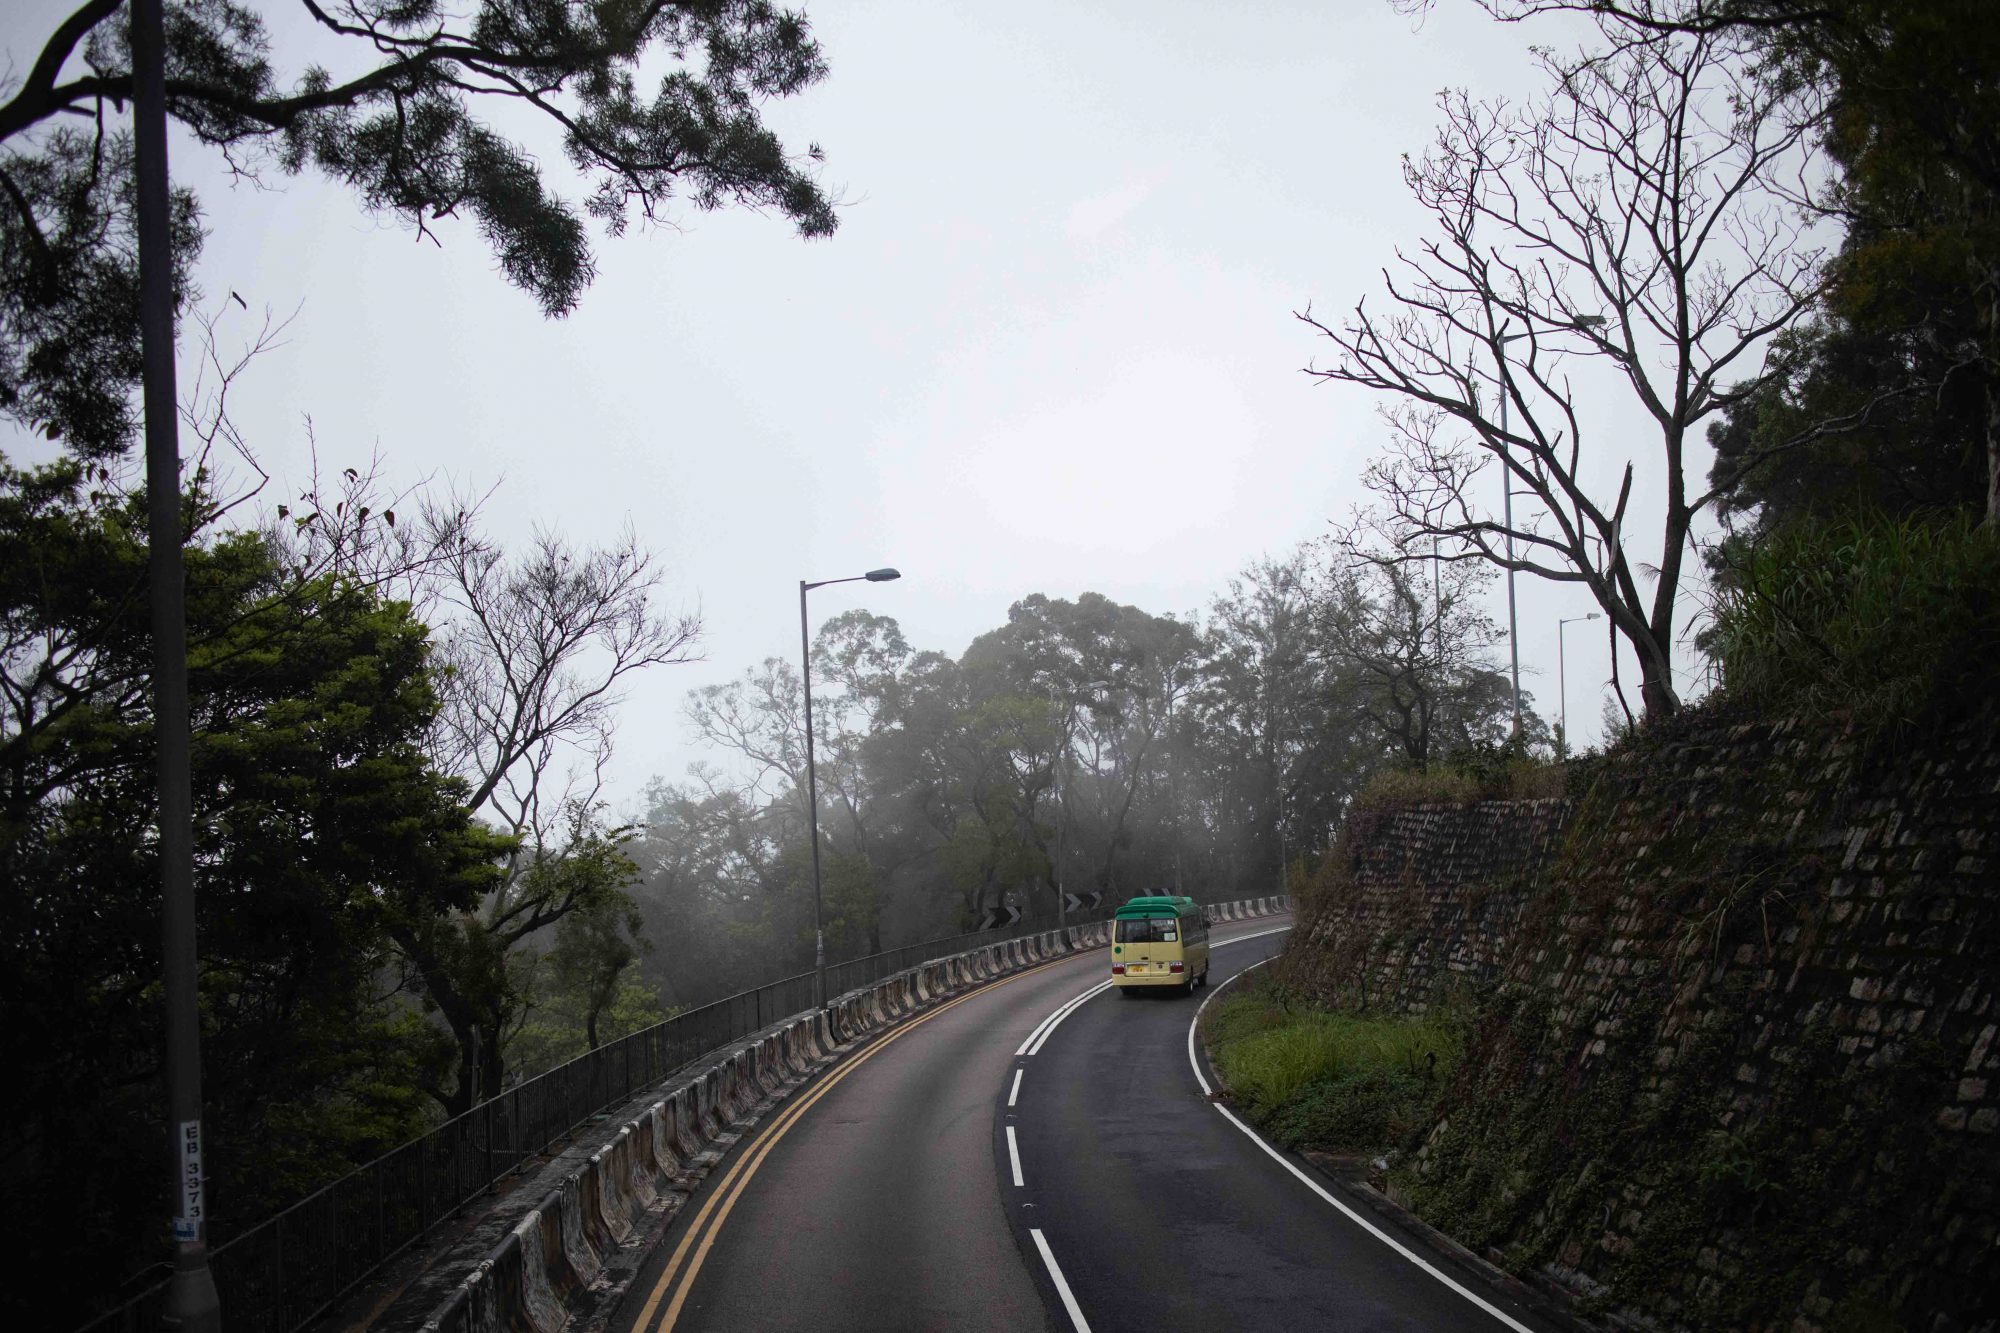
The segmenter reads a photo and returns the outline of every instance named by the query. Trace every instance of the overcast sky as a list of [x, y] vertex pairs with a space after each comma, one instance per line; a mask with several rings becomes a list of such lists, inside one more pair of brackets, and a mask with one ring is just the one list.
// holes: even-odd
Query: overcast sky
[[[1323, 313], [1352, 307], [1424, 221], [1399, 180], [1399, 156], [1426, 146], [1445, 86], [1514, 96], [1537, 88], [1526, 48], [1577, 29], [1493, 25], [1467, 0], [1445, 0], [1421, 23], [1377, 0], [1224, 5], [1129, 0], [995, 5], [876, 0], [806, 7], [832, 71], [824, 84], [767, 112], [793, 149], [823, 145], [826, 181], [845, 201], [835, 238], [804, 243], [779, 218], [681, 211], [674, 226], [598, 239], [599, 278], [573, 316], [552, 322], [503, 278], [472, 224], [440, 223], [441, 248], [363, 213], [347, 194], [310, 176], [232, 184], [215, 156], [177, 138], [174, 175], [200, 192], [210, 233], [199, 276], [211, 309], [230, 291], [297, 320], [242, 386], [236, 414], [283, 500], [301, 488], [311, 418], [323, 467], [363, 464], [379, 450], [391, 480], [500, 484], [486, 511], [496, 534], [520, 538], [538, 525], [590, 540], [630, 522], [668, 567], [670, 596], [703, 615], [703, 663], [654, 671], [631, 689], [619, 735], [614, 794], [628, 808], [651, 776], [679, 777], [702, 752], [681, 720], [683, 694], [798, 648], [796, 583], [894, 564], [904, 579], [815, 592], [815, 620], [859, 604], [897, 618], [915, 646], [957, 653], [1025, 594], [1098, 592], [1160, 614], [1198, 612], [1246, 562], [1313, 537], [1363, 497], [1358, 477], [1386, 435], [1363, 393], [1313, 383], [1300, 368], [1331, 350], [1292, 316], [1310, 301]], [[1557, 618], [1593, 609], [1584, 593], [1521, 581], [1523, 683], [1556, 716]], [[1569, 632], [1570, 724], [1580, 743], [1595, 740], [1608, 652], [1601, 621]], [[14, 72], [24, 69], [65, 4], [8, 0], [4, 36]], [[264, 3], [288, 75], [308, 48], [296, 9]], [[560, 180], [561, 159], [523, 128]]]

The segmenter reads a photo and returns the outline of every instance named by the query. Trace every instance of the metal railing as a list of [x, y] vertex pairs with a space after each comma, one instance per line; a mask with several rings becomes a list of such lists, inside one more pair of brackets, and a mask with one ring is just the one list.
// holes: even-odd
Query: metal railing
[[[803, 972], [715, 1001], [614, 1041], [514, 1086], [360, 1168], [210, 1251], [210, 1264], [230, 1333], [292, 1333], [317, 1317], [386, 1263], [484, 1193], [507, 1174], [530, 1164], [577, 1127], [711, 1053], [785, 1018], [812, 1010], [813, 972]], [[908, 945], [826, 968], [829, 1000], [931, 960], [1054, 929], [1047, 924], [1021, 925]], [[160, 1326], [167, 1282], [162, 1281], [85, 1324], [77, 1333], [152, 1333]]]

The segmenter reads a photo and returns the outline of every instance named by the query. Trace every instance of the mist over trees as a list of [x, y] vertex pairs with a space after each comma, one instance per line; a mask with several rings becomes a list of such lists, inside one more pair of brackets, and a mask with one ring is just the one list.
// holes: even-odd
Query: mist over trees
[[[1063, 892], [1111, 905], [1139, 892], [1177, 892], [1212, 901], [1282, 892], [1329, 840], [1357, 790], [1384, 766], [1420, 768], [1505, 746], [1512, 731], [1511, 696], [1493, 653], [1501, 634], [1476, 604], [1485, 575], [1454, 571], [1440, 605], [1427, 581], [1350, 562], [1323, 543], [1247, 566], [1198, 618], [1158, 615], [1087, 592], [1073, 601], [1030, 594], [957, 657], [911, 647], [892, 618], [852, 610], [823, 622], [812, 645], [827, 951], [836, 960], [974, 928], [990, 909], [1018, 907], [1027, 923], [1054, 924]], [[640, 873], [632, 895], [656, 949], [639, 967], [674, 1003], [693, 1004], [812, 965], [812, 917], [801, 680], [796, 664], [771, 658], [735, 680], [694, 691], [685, 704], [690, 730], [727, 757], [680, 783], [655, 782], [631, 851]], [[1549, 728], [1529, 710], [1519, 750], [1546, 749]]]
[[[1991, 705], [2000, 519], [2000, 27], [1980, 0], [1488, 0], [1506, 18], [1573, 9], [1599, 21], [1603, 50], [1546, 60], [1547, 96], [1517, 108], [1457, 96], [1407, 181], [1431, 217], [1384, 301], [1319, 327], [1336, 351], [1327, 375], [1387, 400], [1390, 447], [1368, 476], [1380, 503], [1334, 539], [1247, 565], [1198, 616], [1032, 594], [955, 656], [909, 643], [893, 619], [852, 611], [821, 623], [813, 647], [826, 935], [835, 960], [968, 929], [995, 907], [1053, 923], [1061, 897], [1171, 890], [1214, 901], [1293, 888], [1372, 775], [1547, 747], [1547, 726], [1528, 708], [1516, 724], [1487, 591], [1502, 565], [1588, 588], [1641, 664], [1642, 713], [1673, 714], [1689, 646], [1681, 579], [1699, 546], [1723, 603], [1709, 640], [1725, 686], [1865, 717]], [[625, 682], [689, 655], [699, 626], [664, 606], [664, 575], [630, 533], [499, 544], [471, 498], [388, 492], [365, 466], [334, 472], [281, 501], [229, 485], [230, 456], [263, 475], [227, 417], [228, 386], [252, 359], [222, 354], [192, 285], [204, 202], [181, 192], [173, 219], [181, 321], [211, 377], [189, 388], [184, 512], [207, 1131], [216, 1241], [512, 1082], [685, 1007], [810, 966], [813, 924], [800, 664], [776, 657], [688, 698], [688, 726], [716, 747], [715, 764], [653, 788], [627, 825], [601, 787]], [[144, 1279], [168, 1214], [158, 1036], [159, 908], [145, 529], [132, 446], [138, 359], [128, 68], [120, 3], [76, 3], [0, 103], [0, 420], [38, 442], [0, 463], [0, 988], [8, 1020], [5, 1170], [22, 1198], [3, 1234], [29, 1266]], [[319, 172], [421, 237], [473, 220], [505, 278], [553, 316], [572, 309], [595, 275], [588, 228], [740, 204], [777, 213], [808, 237], [834, 228], [812, 147], [789, 153], [760, 110], [817, 82], [825, 64], [802, 17], [764, 4], [476, 2], [463, 22], [434, 3], [315, 5], [317, 37], [351, 52], [352, 79], [285, 63], [258, 15], [236, 4], [177, 4], [169, 109], [184, 132], [248, 176]], [[550, 178], [497, 127], [496, 107], [557, 128], [578, 176]], [[1606, 382], [1639, 428], [1586, 435], [1578, 388]], [[1641, 514], [1625, 462], [1644, 455], [1669, 479], [1660, 509]]]

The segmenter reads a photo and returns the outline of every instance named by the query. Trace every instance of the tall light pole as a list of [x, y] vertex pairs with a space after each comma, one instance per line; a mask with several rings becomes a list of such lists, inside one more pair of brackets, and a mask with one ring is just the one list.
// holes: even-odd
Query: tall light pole
[[1565, 753], [1569, 747], [1569, 736], [1566, 719], [1566, 670], [1564, 650], [1564, 633], [1567, 624], [1600, 619], [1600, 613], [1592, 612], [1581, 617], [1559, 618], [1559, 681], [1561, 748]]
[[814, 588], [852, 581], [890, 581], [900, 577], [899, 571], [893, 568], [870, 570], [864, 575], [816, 582], [800, 581], [799, 587], [806, 744], [808, 763], [809, 815], [813, 876], [815, 936], [815, 974], [814, 997], [815, 1008], [825, 1005], [825, 960], [819, 842], [817, 823], [817, 803], [810, 681], [810, 642], [806, 594]]
[[[1517, 613], [1514, 560], [1515, 553], [1511, 502], [1514, 491], [1514, 484], [1503, 458], [1503, 524], [1505, 535], [1507, 597], [1508, 601], [1513, 731], [1518, 736], [1521, 731]], [[1499, 366], [1498, 386], [1501, 400], [1499, 421], [1500, 447], [1504, 457], [1507, 448], [1509, 391], [1506, 370], [1505, 346], [1507, 342], [1523, 335], [1506, 332], [1504, 326], [1492, 338]], [[1567, 327], [1575, 329], [1595, 328], [1605, 324], [1606, 316], [1586, 314], [1572, 316]]]
[[174, 356], [175, 341], [165, 78], [164, 25], [162, 0], [134, 0], [130, 10], [137, 220], [152, 628], [154, 637], [154, 722], [159, 793], [158, 842], [161, 863], [165, 1072], [175, 1203], [172, 1227], [174, 1266], [165, 1302], [164, 1324], [183, 1333], [214, 1333], [221, 1328], [220, 1306], [207, 1259], [192, 821], [191, 743], [186, 654], [184, 567]]
[[[1521, 731], [1518, 638], [1511, 499], [1514, 492], [1513, 480], [1503, 461], [1503, 523], [1506, 557], [1506, 578], [1511, 669], [1512, 729], [1517, 737]], [[1507, 448], [1509, 391], [1505, 365], [1505, 344], [1519, 335], [1506, 333], [1504, 329], [1495, 335], [1494, 342], [1499, 365], [1498, 388], [1500, 399], [1499, 429], [1503, 454]]]

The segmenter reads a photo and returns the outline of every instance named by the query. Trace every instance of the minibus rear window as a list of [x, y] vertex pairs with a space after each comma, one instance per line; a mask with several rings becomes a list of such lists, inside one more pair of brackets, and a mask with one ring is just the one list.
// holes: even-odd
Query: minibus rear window
[[1144, 919], [1120, 919], [1115, 922], [1115, 941], [1121, 943], [1175, 942], [1179, 939], [1178, 922], [1175, 918], [1148, 918]]

